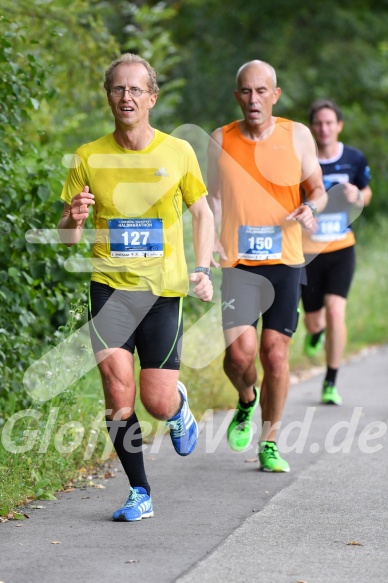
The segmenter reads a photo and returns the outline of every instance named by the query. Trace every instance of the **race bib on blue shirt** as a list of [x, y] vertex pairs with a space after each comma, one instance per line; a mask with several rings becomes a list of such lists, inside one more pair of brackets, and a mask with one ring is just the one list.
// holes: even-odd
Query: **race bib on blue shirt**
[[337, 213], [323, 213], [318, 215], [317, 218], [318, 230], [311, 235], [312, 240], [320, 242], [330, 242], [340, 240], [345, 238], [348, 229], [346, 212], [339, 212]]

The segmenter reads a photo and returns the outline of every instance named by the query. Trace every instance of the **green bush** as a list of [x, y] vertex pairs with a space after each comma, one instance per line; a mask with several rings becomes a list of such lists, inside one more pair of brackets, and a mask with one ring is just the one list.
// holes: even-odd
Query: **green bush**
[[0, 199], [0, 247], [3, 251], [0, 257], [0, 331], [1, 337], [0, 360], [3, 378], [0, 387], [0, 409], [4, 417], [20, 408], [28, 406], [29, 402], [22, 385], [23, 374], [28, 365], [41, 354], [43, 346], [52, 343], [58, 326], [65, 323], [72, 295], [82, 294], [79, 279], [72, 277], [70, 283], [63, 284], [63, 264], [69, 252], [65, 247], [56, 245], [37, 245], [26, 241], [26, 233], [31, 229], [54, 228], [58, 220], [61, 205], [53, 202], [53, 197], [58, 198], [62, 176], [58, 176], [59, 155], [46, 149], [32, 132], [29, 122], [31, 112], [38, 110], [43, 99], [50, 100], [50, 95], [45, 91], [46, 78], [51, 72], [34, 54], [35, 42], [25, 40], [22, 30], [16, 23], [1, 19], [0, 24], [0, 74], [2, 81], [0, 88], [0, 138], [3, 148], [0, 164], [0, 180], [2, 195]]

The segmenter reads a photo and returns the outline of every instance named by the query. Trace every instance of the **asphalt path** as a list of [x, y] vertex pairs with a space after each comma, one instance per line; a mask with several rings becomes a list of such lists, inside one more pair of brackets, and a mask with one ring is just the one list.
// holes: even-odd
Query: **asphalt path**
[[[103, 488], [88, 488], [57, 494], [57, 501], [35, 502], [24, 510], [31, 517], [23, 522], [11, 521], [0, 525], [0, 583], [93, 583], [168, 583], [218, 583], [235, 580], [269, 583], [385, 583], [388, 579], [388, 453], [388, 346], [369, 350], [345, 364], [340, 370], [339, 389], [344, 399], [343, 407], [319, 405], [322, 373], [292, 386], [279, 434], [279, 448], [292, 467], [290, 473], [270, 474], [258, 471], [255, 439], [251, 448], [243, 453], [232, 452], [227, 446], [225, 432], [232, 412], [209, 413], [201, 420], [199, 444], [191, 456], [183, 459], [175, 454], [168, 435], [147, 446], [145, 455], [155, 514], [154, 518], [132, 523], [113, 523], [110, 516], [127, 498], [127, 480], [118, 462], [116, 478], [96, 480]], [[260, 411], [256, 410], [255, 421], [259, 425]]]

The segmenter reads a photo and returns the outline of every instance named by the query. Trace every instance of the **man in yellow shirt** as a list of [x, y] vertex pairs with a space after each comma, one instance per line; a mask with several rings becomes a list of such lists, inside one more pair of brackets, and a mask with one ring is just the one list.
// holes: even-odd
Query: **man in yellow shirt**
[[[133, 355], [136, 348], [140, 361], [140, 397], [147, 411], [156, 418], [167, 421], [175, 450], [181, 455], [189, 455], [196, 445], [198, 433], [197, 424], [189, 408], [186, 388], [179, 379], [180, 349], [182, 330], [182, 298], [187, 294], [189, 280], [195, 284], [194, 293], [204, 302], [212, 299], [210, 264], [213, 241], [213, 218], [206, 200], [206, 190], [195, 154], [188, 143], [165, 134], [150, 126], [149, 115], [157, 100], [158, 90], [155, 71], [148, 62], [137, 55], [127, 53], [111, 63], [105, 74], [104, 86], [115, 121], [115, 132], [78, 148], [61, 195], [65, 203], [63, 214], [58, 225], [61, 241], [70, 246], [80, 242], [85, 221], [92, 207], [96, 235], [92, 256], [93, 269], [89, 297], [89, 322], [92, 345], [100, 372], [105, 396], [108, 431], [130, 482], [130, 492], [127, 502], [112, 515], [114, 520], [130, 522], [153, 516], [153, 508], [143, 460], [141, 431], [134, 408], [136, 392]], [[197, 266], [188, 278], [183, 246], [182, 203], [187, 206], [192, 216], [194, 248]]]

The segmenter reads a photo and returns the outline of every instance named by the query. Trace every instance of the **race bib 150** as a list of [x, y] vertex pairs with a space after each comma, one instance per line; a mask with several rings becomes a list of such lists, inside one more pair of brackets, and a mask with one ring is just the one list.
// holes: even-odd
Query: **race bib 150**
[[258, 261], [262, 260], [277, 259], [281, 259], [282, 239], [282, 230], [280, 226], [262, 226], [258, 227], [244, 226], [240, 226], [238, 232], [238, 258]]

